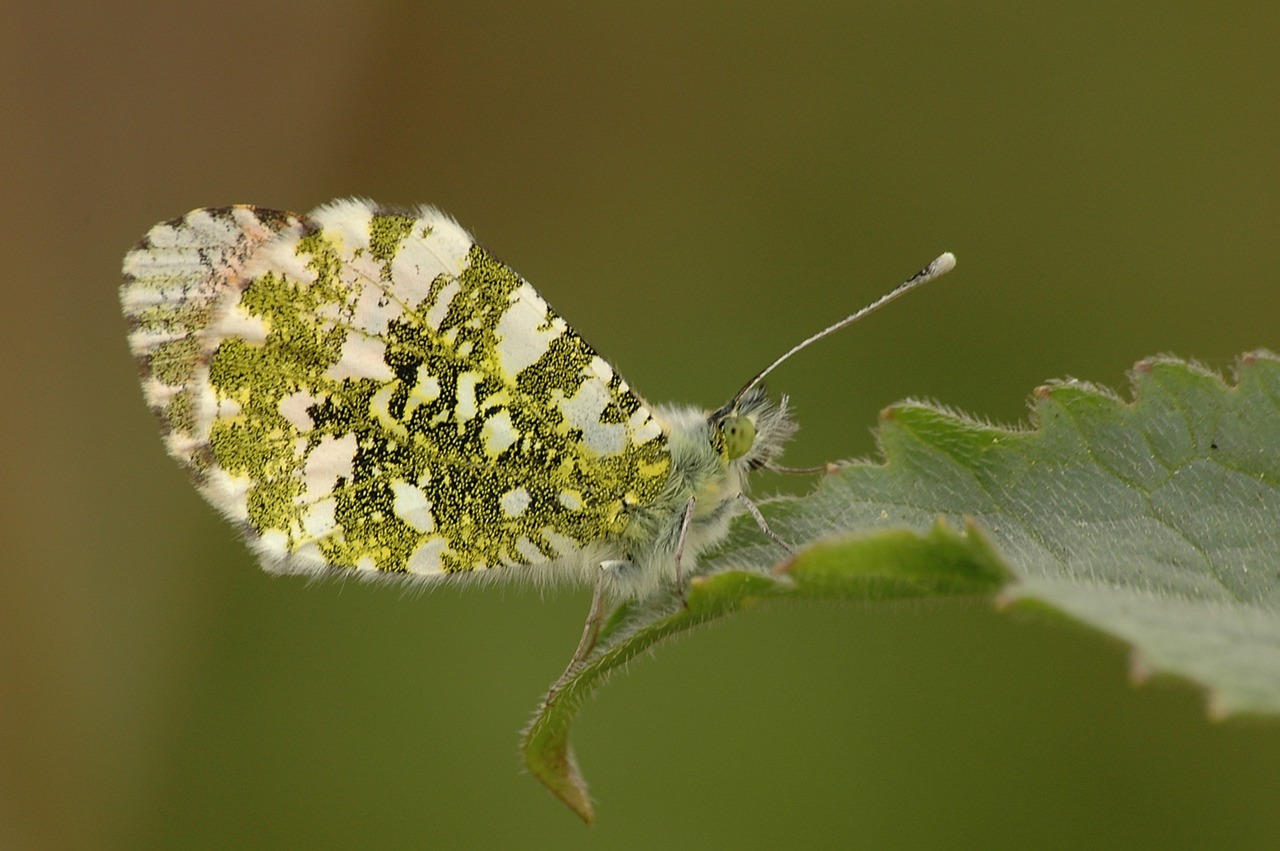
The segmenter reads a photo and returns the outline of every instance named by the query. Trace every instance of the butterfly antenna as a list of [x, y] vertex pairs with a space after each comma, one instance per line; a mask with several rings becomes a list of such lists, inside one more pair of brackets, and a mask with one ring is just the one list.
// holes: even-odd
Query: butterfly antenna
[[908, 292], [937, 278], [952, 270], [955, 265], [955, 256], [949, 252], [945, 252], [901, 284], [875, 301], [836, 323], [813, 335], [796, 345], [757, 374], [736, 394], [730, 404], [725, 408], [732, 410], [745, 395], [762, 381], [772, 371], [792, 356], [810, 345], [846, 327], [895, 300]]

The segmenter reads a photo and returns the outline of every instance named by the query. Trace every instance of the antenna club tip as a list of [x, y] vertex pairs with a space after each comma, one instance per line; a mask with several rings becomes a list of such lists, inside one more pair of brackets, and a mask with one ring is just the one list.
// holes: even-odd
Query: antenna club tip
[[956, 262], [955, 256], [950, 252], [944, 252], [929, 264], [928, 270], [931, 277], [936, 277], [947, 273], [954, 269]]

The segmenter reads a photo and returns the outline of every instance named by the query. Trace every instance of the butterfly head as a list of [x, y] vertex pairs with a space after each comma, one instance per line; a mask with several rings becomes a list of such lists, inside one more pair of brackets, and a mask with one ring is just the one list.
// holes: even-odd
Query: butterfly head
[[798, 428], [788, 412], [786, 396], [777, 403], [769, 397], [763, 386], [757, 385], [711, 414], [708, 421], [712, 446], [725, 464], [736, 463], [751, 469], [759, 469], [770, 465], [781, 453], [786, 443]]

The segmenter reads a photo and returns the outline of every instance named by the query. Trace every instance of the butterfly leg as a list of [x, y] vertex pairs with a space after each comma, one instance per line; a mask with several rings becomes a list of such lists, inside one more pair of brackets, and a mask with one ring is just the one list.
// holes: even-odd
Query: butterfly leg
[[686, 591], [683, 579], [682, 561], [685, 544], [696, 506], [696, 496], [690, 496], [686, 503], [682, 518], [681, 524], [674, 557], [675, 563], [675, 581], [683, 609], [688, 610], [688, 605]]
[[763, 533], [775, 543], [782, 547], [789, 553], [793, 553], [793, 548], [770, 528], [765, 519], [755, 504], [744, 494], [739, 493], [738, 497], [743, 503], [756, 522]]
[[764, 469], [781, 474], [800, 475], [831, 474], [837, 472], [841, 468], [841, 464], [829, 462], [823, 465], [805, 468], [788, 467], [771, 463], [764, 465]]

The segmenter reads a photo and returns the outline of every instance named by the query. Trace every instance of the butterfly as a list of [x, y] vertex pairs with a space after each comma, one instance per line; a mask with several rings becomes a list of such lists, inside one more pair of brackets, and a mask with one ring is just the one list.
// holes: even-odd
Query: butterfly
[[952, 268], [955, 257], [946, 253], [884, 297], [797, 345], [757, 374], [718, 409], [648, 404], [524, 279], [488, 252], [450, 217], [431, 207], [393, 211], [363, 200], [340, 200], [303, 215], [248, 206], [200, 209], [155, 227], [125, 256], [120, 296], [147, 403], [159, 417], [167, 450], [187, 470], [205, 499], [237, 525], [268, 572], [407, 578], [419, 582], [513, 579], [587, 583], [596, 590], [576, 662], [590, 650], [608, 599], [644, 597], [682, 578], [745, 511], [773, 541], [784, 546], [746, 495], [749, 474], [758, 469], [787, 470], [776, 462], [796, 428], [784, 397], [775, 401], [764, 391], [763, 378], [794, 353]]

